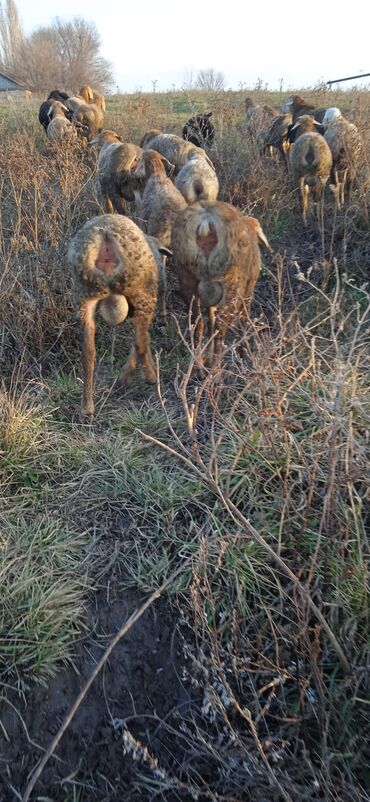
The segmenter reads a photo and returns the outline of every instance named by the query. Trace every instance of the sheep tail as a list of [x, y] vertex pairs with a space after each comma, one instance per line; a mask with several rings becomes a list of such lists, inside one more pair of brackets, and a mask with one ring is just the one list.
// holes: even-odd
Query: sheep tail
[[316, 167], [318, 163], [318, 157], [312, 144], [310, 143], [306, 151], [305, 156], [303, 160], [304, 164], [309, 168], [312, 169]]
[[196, 230], [196, 244], [205, 255], [209, 255], [217, 245], [219, 241], [219, 236], [217, 232], [216, 222], [211, 212], [206, 211], [202, 214], [200, 222]]

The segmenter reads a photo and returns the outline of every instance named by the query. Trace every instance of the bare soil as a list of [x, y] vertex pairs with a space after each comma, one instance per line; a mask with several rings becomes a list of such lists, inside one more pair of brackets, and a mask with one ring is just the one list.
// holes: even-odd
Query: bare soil
[[[122, 734], [126, 721], [129, 731], [167, 764], [172, 751], [168, 733], [168, 723], [177, 714], [185, 715], [189, 705], [189, 692], [181, 680], [181, 652], [175, 617], [168, 602], [159, 599], [144, 615], [114, 650], [109, 661], [94, 683], [37, 784], [32, 798], [61, 802], [77, 799], [81, 802], [124, 800], [141, 801], [152, 799], [151, 792], [137, 786], [132, 769], [132, 757], [124, 754]], [[21, 693], [9, 693], [6, 708], [2, 711], [0, 797], [3, 802], [16, 802], [24, 791], [30, 774], [52, 739], [81, 689], [91, 674], [104, 649], [125, 620], [144, 602], [144, 596], [130, 590], [111, 601], [107, 589], [98, 593], [90, 610], [88, 625], [93, 634], [77, 645], [74, 666], [63, 669], [44, 687], [34, 685], [32, 692], [32, 702], [25, 705]], [[180, 797], [167, 795], [168, 802]], [[31, 698], [29, 689], [26, 698]]]

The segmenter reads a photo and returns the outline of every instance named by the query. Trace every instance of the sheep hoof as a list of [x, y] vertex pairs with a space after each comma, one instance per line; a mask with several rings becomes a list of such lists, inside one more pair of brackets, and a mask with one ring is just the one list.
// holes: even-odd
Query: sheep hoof
[[146, 382], [153, 385], [157, 383], [157, 375], [155, 371], [156, 370], [146, 370], [144, 374]]
[[94, 415], [94, 405], [86, 407], [85, 406], [81, 406], [79, 416], [81, 423], [89, 423], [93, 417]]

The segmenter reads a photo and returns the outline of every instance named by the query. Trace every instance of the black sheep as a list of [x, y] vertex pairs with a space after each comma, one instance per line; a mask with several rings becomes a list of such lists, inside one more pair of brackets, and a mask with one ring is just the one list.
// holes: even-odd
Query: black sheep
[[[48, 114], [52, 101], [55, 100], [59, 101], [63, 103], [69, 98], [68, 94], [57, 89], [51, 91], [48, 96], [47, 100], [42, 103], [40, 107], [39, 112], [38, 118], [40, 123], [46, 132], [48, 126], [51, 119]], [[69, 117], [72, 115], [67, 115], [65, 116]]]
[[183, 139], [187, 140], [199, 147], [211, 147], [214, 140], [215, 130], [210, 118], [212, 116], [212, 112], [197, 115], [194, 117], [189, 119], [185, 125], [182, 132]]

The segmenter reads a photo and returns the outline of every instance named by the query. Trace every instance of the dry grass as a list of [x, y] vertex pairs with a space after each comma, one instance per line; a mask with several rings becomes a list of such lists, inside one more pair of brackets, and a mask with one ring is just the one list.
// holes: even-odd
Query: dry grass
[[[2, 115], [1, 185], [0, 362], [3, 380], [0, 417], [0, 468], [1, 528], [0, 661], [2, 682], [43, 680], [73, 655], [73, 638], [84, 625], [83, 606], [113, 560], [117, 591], [131, 585], [148, 592], [158, 587], [186, 557], [193, 561], [169, 591], [183, 627], [184, 673], [194, 692], [191, 715], [166, 725], [173, 749], [156, 756], [122, 723], [122, 753], [131, 756], [142, 798], [240, 800], [366, 800], [369, 670], [368, 524], [369, 487], [369, 174], [368, 170], [370, 102], [367, 93], [330, 94], [330, 105], [338, 104], [359, 124], [364, 137], [365, 159], [350, 206], [335, 216], [333, 199], [327, 198], [322, 222], [312, 218], [307, 232], [303, 232], [294, 192], [279, 161], [260, 159], [258, 142], [247, 141], [243, 125], [243, 95], [227, 93], [205, 99], [200, 93], [111, 98], [106, 123], [134, 142], [152, 126], [178, 132], [191, 113], [213, 107], [217, 138], [212, 155], [220, 176], [221, 196], [260, 218], [276, 254], [265, 265], [245, 332], [230, 339], [221, 372], [195, 377], [196, 360], [186, 315], [172, 293], [174, 316], [165, 331], [152, 331], [159, 362], [159, 393], [143, 394], [138, 382], [119, 400], [114, 392], [114, 380], [127, 352], [126, 331], [102, 329], [98, 337], [97, 418], [92, 426], [81, 426], [76, 413], [80, 394], [79, 335], [65, 255], [69, 237], [101, 208], [94, 187], [94, 160], [83, 147], [56, 150], [45, 144], [30, 112]], [[262, 91], [255, 99], [272, 101]], [[318, 92], [321, 106], [329, 96]]]

